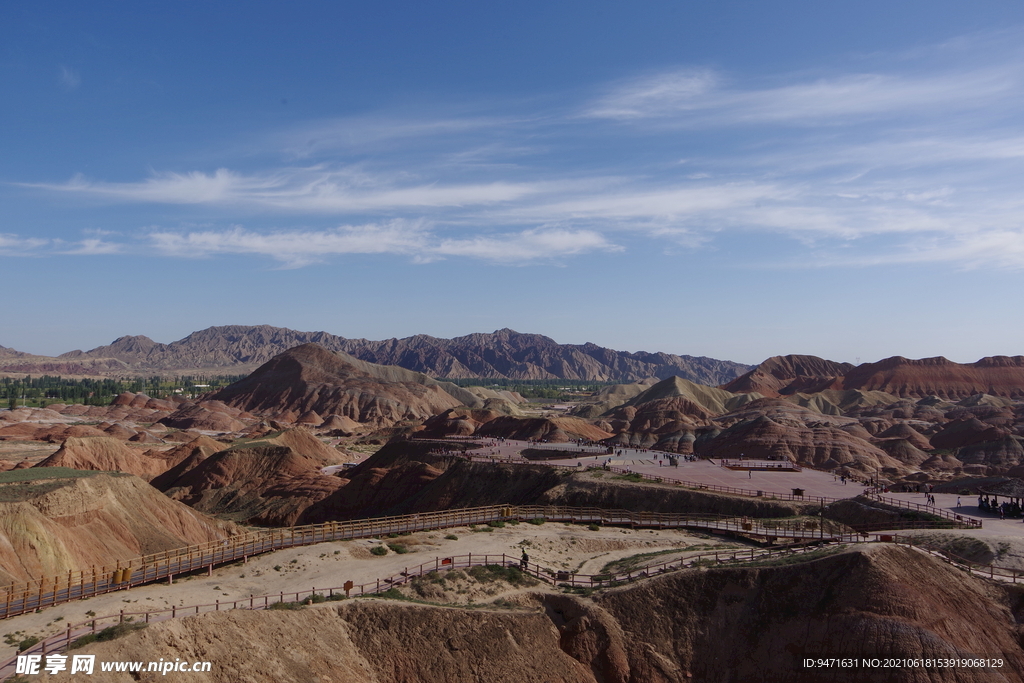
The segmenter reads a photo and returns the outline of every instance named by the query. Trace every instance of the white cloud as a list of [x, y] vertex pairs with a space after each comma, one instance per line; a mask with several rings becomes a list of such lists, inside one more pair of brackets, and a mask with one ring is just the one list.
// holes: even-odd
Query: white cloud
[[620, 84], [593, 105], [586, 114], [600, 118], [625, 119], [642, 118], [707, 107], [709, 96], [716, 92], [720, 80], [718, 75], [709, 69], [682, 69], [642, 78]]
[[106, 255], [123, 253], [126, 250], [124, 245], [96, 238], [88, 238], [80, 241], [70, 248], [64, 250], [61, 253], [72, 255]]
[[149, 235], [150, 244], [162, 254], [183, 257], [204, 257], [219, 254], [252, 254], [272, 257], [288, 267], [299, 267], [323, 261], [326, 257], [349, 254], [392, 254], [410, 256], [420, 263], [451, 256], [460, 256], [507, 263], [546, 260], [596, 251], [608, 251], [619, 249], [600, 234], [587, 231], [557, 230], [528, 230], [520, 232], [477, 236], [470, 238], [440, 238], [423, 223], [397, 220], [388, 223], [347, 226], [321, 231], [280, 231], [261, 233], [237, 227], [226, 231], [205, 230], [183, 233], [157, 230]]
[[947, 115], [951, 110], [980, 109], [1020, 91], [1022, 70], [1017, 64], [923, 76], [877, 73], [844, 74], [801, 81], [774, 87], [754, 88], [722, 87], [723, 78], [709, 71], [678, 70], [619, 84], [586, 109], [585, 116], [621, 120], [671, 119], [680, 124], [703, 127], [742, 124], [802, 123], [845, 123], [858, 118], [922, 112], [941, 107]]
[[370, 175], [352, 167], [332, 170], [316, 166], [305, 168], [287, 168], [264, 174], [246, 175], [222, 168], [211, 174], [200, 172], [158, 174], [146, 180], [133, 183], [109, 183], [88, 181], [79, 175], [64, 184], [34, 184], [25, 186], [70, 193], [77, 193], [123, 201], [154, 203], [270, 207], [286, 211], [335, 214], [364, 211], [382, 211], [422, 208], [458, 207], [512, 201], [537, 191], [532, 184], [501, 181], [451, 184], [401, 182], [399, 178]]
[[493, 236], [479, 236], [459, 239], [453, 238], [443, 239], [428, 252], [440, 256], [464, 256], [502, 262], [525, 262], [600, 251], [621, 251], [621, 246], [610, 243], [604, 235], [588, 230], [546, 229], [531, 229], [516, 233]]
[[36, 238], [23, 238], [17, 235], [9, 234], [0, 234], [0, 255], [27, 255], [36, 253], [42, 248], [51, 243], [52, 240]]

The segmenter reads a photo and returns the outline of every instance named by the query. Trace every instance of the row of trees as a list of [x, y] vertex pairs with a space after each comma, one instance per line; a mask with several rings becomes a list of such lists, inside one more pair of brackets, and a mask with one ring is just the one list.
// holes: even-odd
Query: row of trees
[[453, 383], [461, 387], [480, 386], [498, 390], [505, 390], [517, 392], [525, 398], [538, 398], [554, 400], [564, 397], [572, 397], [582, 393], [592, 393], [612, 383], [581, 380], [555, 379], [527, 380], [500, 378], [461, 378], [441, 380]]
[[125, 392], [142, 393], [154, 398], [167, 398], [174, 395], [194, 396], [223, 387], [238, 380], [244, 376], [187, 376], [168, 378], [158, 376], [109, 379], [69, 379], [59, 376], [43, 375], [35, 377], [27, 375], [23, 378], [0, 377], [0, 400], [12, 409], [17, 406], [42, 407], [50, 403], [79, 403], [89, 405], [109, 405], [116, 396]]

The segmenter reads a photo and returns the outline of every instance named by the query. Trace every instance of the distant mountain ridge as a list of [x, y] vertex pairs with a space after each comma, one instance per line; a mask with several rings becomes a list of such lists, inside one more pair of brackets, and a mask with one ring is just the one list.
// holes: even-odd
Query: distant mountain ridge
[[721, 385], [752, 369], [749, 365], [710, 358], [662, 353], [617, 351], [589, 343], [579, 345], [561, 344], [544, 335], [520, 333], [510, 329], [446, 339], [423, 335], [385, 340], [349, 339], [324, 332], [304, 332], [266, 325], [250, 326], [231, 325], [206, 328], [169, 344], [160, 344], [144, 336], [123, 336], [110, 344], [87, 351], [78, 350], [59, 355], [58, 361], [78, 366], [102, 368], [103, 373], [118, 369], [131, 373], [206, 371], [245, 374], [290, 348], [311, 343], [372, 363], [398, 366], [435, 377], [448, 378], [564, 379], [627, 382], [678, 376], [703, 385]]

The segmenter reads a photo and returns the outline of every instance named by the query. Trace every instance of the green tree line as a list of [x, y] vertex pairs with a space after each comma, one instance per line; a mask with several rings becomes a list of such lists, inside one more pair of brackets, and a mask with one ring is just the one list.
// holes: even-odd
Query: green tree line
[[480, 386], [497, 390], [505, 390], [517, 392], [525, 398], [556, 399], [573, 396], [583, 393], [593, 393], [613, 383], [582, 380], [552, 379], [528, 380], [501, 378], [461, 378], [439, 380], [453, 383], [461, 387]]
[[109, 405], [116, 396], [124, 392], [141, 393], [151, 397], [165, 399], [175, 395], [190, 397], [218, 389], [241, 379], [243, 375], [210, 377], [204, 376], [187, 376], [167, 378], [159, 376], [109, 379], [71, 379], [51, 375], [31, 376], [27, 375], [22, 378], [0, 377], [0, 404], [10, 408], [18, 406], [41, 407], [53, 403], [75, 403], [104, 406]]

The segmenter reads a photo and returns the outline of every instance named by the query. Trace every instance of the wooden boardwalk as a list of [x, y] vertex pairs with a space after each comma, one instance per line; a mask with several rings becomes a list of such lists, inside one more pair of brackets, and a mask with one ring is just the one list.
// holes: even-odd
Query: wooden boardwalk
[[[0, 618], [15, 616], [41, 608], [162, 580], [173, 581], [174, 576], [206, 569], [276, 550], [324, 542], [366, 538], [512, 520], [525, 521], [540, 519], [562, 522], [665, 529], [680, 528], [738, 535], [773, 542], [822, 541], [839, 538], [850, 530], [827, 520], [799, 521], [682, 513], [657, 513], [555, 506], [522, 506], [497, 505], [493, 506], [320, 524], [248, 533], [217, 541], [144, 556], [110, 566], [103, 566], [8, 586], [0, 594]], [[949, 523], [920, 524], [928, 528]]]

